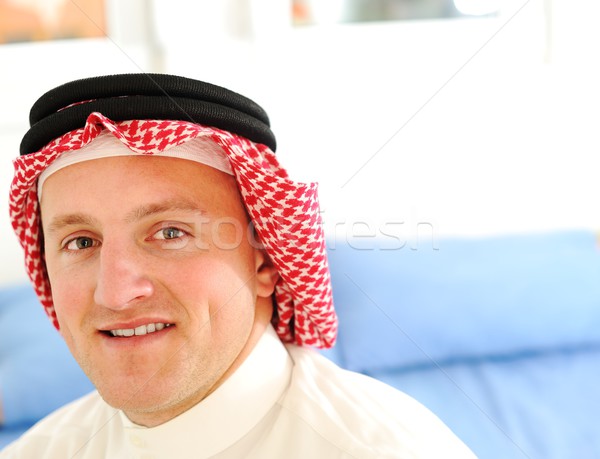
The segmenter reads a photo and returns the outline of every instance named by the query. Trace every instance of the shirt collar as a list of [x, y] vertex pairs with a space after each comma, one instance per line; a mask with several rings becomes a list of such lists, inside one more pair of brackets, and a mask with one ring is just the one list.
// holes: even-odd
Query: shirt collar
[[289, 385], [293, 364], [291, 358], [273, 328], [269, 326], [251, 353], [241, 365], [227, 380], [205, 399], [194, 407], [168, 422], [156, 427], [148, 428], [134, 424], [120, 411], [120, 415], [125, 429], [125, 439], [131, 443], [129, 447], [140, 448], [160, 457], [183, 457], [191, 451], [195, 451], [198, 458], [210, 457], [232, 445], [252, 429], [267, 413], [280, 398]]

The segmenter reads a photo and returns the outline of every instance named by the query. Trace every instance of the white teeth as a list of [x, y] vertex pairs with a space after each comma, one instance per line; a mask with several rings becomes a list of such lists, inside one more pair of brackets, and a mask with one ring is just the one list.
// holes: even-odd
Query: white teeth
[[122, 337], [140, 336], [159, 331], [167, 327], [171, 326], [171, 324], [159, 323], [151, 323], [146, 325], [142, 325], [133, 329], [120, 329], [110, 330], [110, 335], [117, 337], [117, 336]]

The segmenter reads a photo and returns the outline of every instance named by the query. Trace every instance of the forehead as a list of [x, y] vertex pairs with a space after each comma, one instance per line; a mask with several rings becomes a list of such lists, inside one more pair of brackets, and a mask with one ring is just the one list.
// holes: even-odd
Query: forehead
[[110, 205], [115, 212], [119, 209], [148, 203], [168, 201], [178, 198], [182, 198], [214, 213], [231, 211], [232, 206], [237, 207], [243, 206], [234, 177], [208, 166], [191, 160], [168, 157], [135, 155], [137, 156], [109, 157], [85, 161], [62, 168], [48, 177], [44, 183], [41, 198], [41, 206], [42, 214], [52, 211], [86, 208], [91, 209]]

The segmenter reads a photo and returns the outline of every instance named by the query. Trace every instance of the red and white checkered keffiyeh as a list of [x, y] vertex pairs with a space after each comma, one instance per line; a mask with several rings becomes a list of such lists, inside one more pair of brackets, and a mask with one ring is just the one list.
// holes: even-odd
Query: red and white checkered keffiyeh
[[260, 238], [280, 275], [275, 291], [277, 311], [276, 330], [282, 341], [324, 348], [334, 346], [337, 330], [337, 318], [333, 307], [332, 292], [316, 184], [295, 182], [289, 179], [287, 173], [279, 164], [274, 153], [267, 147], [226, 131], [189, 122], [165, 120], [134, 120], [115, 123], [98, 112], [89, 115], [85, 127], [69, 132], [54, 140], [37, 152], [21, 156], [14, 160], [15, 174], [11, 187], [9, 209], [13, 227], [24, 249], [26, 269], [41, 302], [56, 328], [59, 327], [53, 305], [51, 290], [42, 254], [37, 183], [38, 176], [64, 152], [76, 150], [88, 144], [104, 130], [110, 132], [134, 153], [151, 155], [202, 136], [209, 138], [222, 148], [229, 160], [245, 205]]

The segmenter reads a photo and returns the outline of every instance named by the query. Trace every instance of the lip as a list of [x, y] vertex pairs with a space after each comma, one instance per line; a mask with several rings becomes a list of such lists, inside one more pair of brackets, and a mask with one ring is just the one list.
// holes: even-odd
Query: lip
[[[116, 349], [131, 349], [138, 348], [160, 342], [171, 334], [176, 327], [175, 325], [170, 325], [170, 326], [154, 332], [142, 335], [135, 335], [128, 337], [113, 336], [105, 330], [98, 330], [97, 334], [103, 344], [109, 348]], [[131, 328], [128, 325], [126, 328]]]

